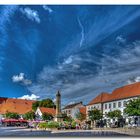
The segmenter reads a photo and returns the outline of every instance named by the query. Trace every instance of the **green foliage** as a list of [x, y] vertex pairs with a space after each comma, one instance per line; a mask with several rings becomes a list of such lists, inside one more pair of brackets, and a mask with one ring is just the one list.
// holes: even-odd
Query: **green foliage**
[[76, 118], [81, 121], [82, 121], [86, 119], [86, 115], [80, 112], [79, 111], [76, 115]]
[[72, 122], [73, 118], [72, 120], [72, 117], [68, 116], [65, 116], [63, 119], [63, 121], [70, 122]]
[[136, 99], [130, 100], [126, 106], [126, 108], [124, 110], [125, 113], [129, 115], [127, 116], [140, 116], [140, 98]]
[[74, 121], [72, 121], [72, 127], [75, 128], [76, 126], [76, 122]]
[[56, 107], [54, 103], [51, 99], [47, 98], [49, 99], [45, 99], [41, 101], [37, 101], [32, 104], [32, 108], [35, 112], [37, 108], [37, 107], [41, 107], [54, 108]]
[[96, 109], [94, 109], [90, 111], [89, 110], [88, 114], [91, 121], [101, 120], [100, 119], [102, 118], [102, 114], [100, 110]]
[[39, 102], [41, 101], [37, 101], [32, 104], [32, 108], [35, 112], [38, 106], [39, 108]]
[[108, 112], [107, 117], [108, 115], [108, 117], [113, 119], [114, 118], [121, 118], [122, 117], [121, 112], [120, 110], [116, 110]]
[[42, 129], [50, 128], [50, 129], [54, 128], [58, 128], [59, 127], [59, 123], [57, 122], [51, 121], [49, 122], [45, 122], [39, 123], [38, 127]]
[[51, 122], [47, 122], [47, 128], [58, 128], [59, 127], [59, 123], [58, 122], [50, 121]]
[[45, 122], [41, 122], [43, 123], [39, 123], [38, 126], [40, 129], [46, 129], [47, 127], [47, 123]]
[[31, 112], [26, 112], [28, 113], [24, 114], [23, 118], [27, 120], [34, 120], [35, 118], [35, 113], [33, 111], [29, 111]]
[[52, 115], [47, 113], [43, 113], [42, 115], [42, 119], [45, 121], [46, 120], [52, 120], [53, 118], [53, 116]]
[[19, 119], [20, 118], [19, 114], [12, 112], [6, 112], [5, 117], [8, 119]]

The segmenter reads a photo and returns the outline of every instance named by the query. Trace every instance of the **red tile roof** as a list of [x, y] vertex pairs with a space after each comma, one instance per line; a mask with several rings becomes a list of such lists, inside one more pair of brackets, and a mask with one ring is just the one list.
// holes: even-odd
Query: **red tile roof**
[[100, 94], [91, 101], [90, 101], [88, 105], [97, 104], [97, 103], [101, 103], [108, 100], [110, 96], [110, 95], [111, 94], [107, 93], [104, 92]]
[[53, 108], [40, 107], [39, 108], [42, 113], [47, 113], [54, 116], [56, 114], [56, 110]]
[[135, 83], [121, 87], [114, 90], [111, 95], [110, 100], [124, 99], [129, 97], [130, 98], [131, 97], [140, 96], [140, 82], [136, 82], [138, 83]]
[[79, 109], [80, 113], [84, 114], [85, 116], [86, 114], [86, 107], [82, 107], [80, 108]]
[[24, 114], [32, 110], [32, 103], [36, 101], [31, 100], [17, 99], [8, 98], [4, 99], [4, 101], [1, 97], [0, 100], [3, 100], [0, 104], [0, 114], [5, 114], [7, 112], [14, 112], [20, 114]]
[[121, 87], [114, 90], [111, 94], [107, 93], [102, 93], [100, 94], [91, 101], [90, 101], [88, 105], [92, 105], [93, 104], [106, 102], [116, 100], [128, 98], [133, 97], [140, 96], [140, 82], [136, 82], [138, 83], [135, 83]]

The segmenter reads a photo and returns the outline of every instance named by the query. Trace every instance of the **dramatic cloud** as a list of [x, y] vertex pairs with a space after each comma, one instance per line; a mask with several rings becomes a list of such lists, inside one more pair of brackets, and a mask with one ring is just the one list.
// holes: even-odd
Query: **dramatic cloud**
[[24, 73], [20, 73], [19, 75], [15, 75], [12, 77], [12, 81], [15, 82], [20, 82], [24, 84], [24, 85], [28, 85], [32, 84], [32, 81], [27, 79], [25, 79], [25, 77]]
[[[75, 102], [84, 101], [82, 102], [87, 103], [93, 98], [102, 92], [111, 92], [116, 88], [133, 82], [139, 81], [140, 71], [140, 41], [139, 24], [140, 10], [139, 6], [102, 6], [98, 5], [94, 6], [61, 6], [55, 5], [42, 6], [25, 5], [20, 7], [18, 12], [15, 12], [17, 8], [13, 6], [0, 6], [0, 34], [1, 38], [0, 45], [0, 67], [2, 67], [0, 72], [1, 84], [0, 83], [1, 96], [6, 95], [10, 97], [19, 97], [25, 94], [26, 92], [40, 96], [40, 99], [47, 98], [55, 99], [55, 95], [59, 89], [62, 96], [62, 103], [66, 104], [70, 102]], [[15, 84], [11, 83], [11, 76], [18, 71], [25, 72], [30, 78], [21, 73], [13, 76], [12, 79]], [[41, 23], [39, 27], [37, 23]], [[46, 18], [51, 20], [45, 20]]]
[[[98, 94], [102, 92], [109, 92], [111, 93], [115, 88], [128, 84], [128, 79], [129, 79], [133, 76], [135, 76], [140, 75], [139, 68], [140, 68], [139, 63], [140, 50], [139, 48], [140, 44], [138, 41], [127, 46], [133, 46], [133, 50], [129, 48], [126, 46], [127, 50], [125, 49], [122, 50], [120, 55], [118, 56], [111, 56], [103, 54], [102, 53], [102, 57], [96, 56], [91, 55], [89, 52], [85, 52], [71, 56], [70, 56], [66, 59], [65, 59], [63, 63], [58, 65], [55, 67], [45, 67], [42, 72], [38, 75], [38, 82], [32, 89], [30, 86], [29, 90], [34, 93], [38, 95], [42, 92], [42, 97], [45, 97], [45, 95], [52, 96], [54, 97], [55, 94], [58, 89], [61, 89], [63, 101], [65, 104], [69, 99], [69, 102], [73, 102], [82, 101], [84, 98], [84, 102], [88, 102]], [[138, 76], [135, 80], [136, 82], [140, 80]], [[73, 66], [77, 65], [77, 68], [73, 67]]]
[[21, 13], [25, 15], [26, 15], [27, 18], [38, 23], [40, 23], [40, 20], [39, 15], [37, 11], [30, 9], [32, 8], [25, 7], [27, 8], [20, 8]]
[[51, 8], [46, 5], [43, 5], [44, 10], [49, 11], [47, 12], [52, 13], [53, 11]]
[[19, 97], [19, 99], [23, 99], [32, 100], [36, 100], [40, 98], [40, 96], [36, 96], [35, 94], [30, 94], [32, 95], [25, 95], [21, 97]]

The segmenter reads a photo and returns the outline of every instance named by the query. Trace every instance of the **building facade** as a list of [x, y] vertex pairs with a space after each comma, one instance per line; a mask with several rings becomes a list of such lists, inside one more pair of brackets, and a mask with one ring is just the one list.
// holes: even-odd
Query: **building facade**
[[53, 117], [55, 117], [56, 113], [56, 109], [52, 108], [40, 107], [38, 107], [35, 113], [36, 115], [36, 119], [38, 120], [42, 120], [42, 117], [43, 113], [46, 113], [52, 116]]
[[133, 117], [128, 117], [124, 112], [125, 107], [126, 109], [126, 105], [129, 101], [130, 100], [136, 99], [136, 98], [140, 97], [140, 82], [136, 83], [128, 85], [115, 89], [111, 94], [107, 93], [102, 93], [100, 94], [91, 101], [90, 101], [86, 107], [87, 113], [87, 120], [89, 120], [88, 111], [93, 109], [95, 108], [101, 110], [101, 111], [103, 114], [103, 119], [110, 120], [108, 121], [112, 122], [116, 120], [110, 119], [107, 116], [108, 112], [116, 110], [120, 110], [121, 112], [121, 114], [125, 120], [126, 123], [134, 122], [133, 123], [137, 121], [137, 125], [139, 125], [140, 127], [140, 117], [137, 116]]
[[64, 107], [62, 110], [63, 113], [67, 114], [67, 116], [69, 116], [73, 118], [74, 119], [75, 119], [78, 112], [80, 112], [80, 108], [84, 107], [85, 106], [81, 103], [83, 102], [77, 102], [79, 103], [70, 104]]

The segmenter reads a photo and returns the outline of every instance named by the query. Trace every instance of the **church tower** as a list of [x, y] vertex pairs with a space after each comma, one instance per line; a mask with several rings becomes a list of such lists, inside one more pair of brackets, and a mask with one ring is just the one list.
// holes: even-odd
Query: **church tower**
[[56, 112], [55, 121], [60, 122], [63, 120], [63, 119], [61, 111], [61, 95], [59, 91], [58, 91], [56, 95]]
[[56, 95], [56, 116], [59, 116], [61, 113], [61, 95], [59, 91], [58, 91]]

